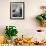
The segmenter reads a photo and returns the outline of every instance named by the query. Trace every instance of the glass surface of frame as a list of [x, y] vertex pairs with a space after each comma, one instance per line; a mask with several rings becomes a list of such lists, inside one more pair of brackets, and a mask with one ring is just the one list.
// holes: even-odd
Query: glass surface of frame
[[24, 2], [10, 2], [10, 19], [24, 19]]

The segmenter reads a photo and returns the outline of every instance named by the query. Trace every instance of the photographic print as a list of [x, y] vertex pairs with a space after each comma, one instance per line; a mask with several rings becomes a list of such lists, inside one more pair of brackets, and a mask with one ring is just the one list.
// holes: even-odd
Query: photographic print
[[10, 5], [10, 19], [24, 19], [24, 2], [11, 2]]

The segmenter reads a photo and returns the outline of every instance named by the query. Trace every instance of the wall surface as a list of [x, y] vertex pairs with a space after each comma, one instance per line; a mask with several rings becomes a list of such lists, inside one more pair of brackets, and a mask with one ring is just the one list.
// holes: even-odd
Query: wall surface
[[[18, 32], [18, 36], [21, 36], [23, 34], [25, 36], [29, 36], [27, 37], [31, 36], [31, 35], [36, 33], [36, 29], [41, 29], [46, 30], [46, 28], [43, 28], [39, 26], [35, 18], [36, 15], [41, 13], [40, 6], [45, 5], [46, 5], [46, 0], [0, 0], [0, 34], [4, 34], [4, 30], [6, 25], [15, 25], [17, 27], [19, 34]], [[23, 20], [11, 20], [10, 17], [10, 2], [25, 2], [25, 19]]]

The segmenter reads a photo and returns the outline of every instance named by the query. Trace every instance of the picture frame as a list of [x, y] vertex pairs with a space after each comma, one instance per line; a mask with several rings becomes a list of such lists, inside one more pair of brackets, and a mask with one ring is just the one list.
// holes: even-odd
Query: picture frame
[[24, 2], [10, 2], [10, 19], [24, 19]]

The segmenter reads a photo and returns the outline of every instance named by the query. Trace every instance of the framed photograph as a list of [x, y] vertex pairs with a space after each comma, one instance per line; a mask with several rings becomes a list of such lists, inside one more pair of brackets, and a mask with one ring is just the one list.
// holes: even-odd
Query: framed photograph
[[24, 2], [10, 2], [10, 19], [24, 19]]

